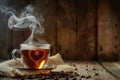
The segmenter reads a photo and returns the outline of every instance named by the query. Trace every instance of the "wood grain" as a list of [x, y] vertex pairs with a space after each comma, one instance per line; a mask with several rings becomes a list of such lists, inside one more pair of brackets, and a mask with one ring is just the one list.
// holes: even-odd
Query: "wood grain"
[[97, 35], [96, 37], [97, 33], [96, 28], [97, 28], [96, 24], [97, 16], [97, 11], [96, 7], [97, 9], [97, 4], [96, 0], [88, 1], [90, 0], [78, 0], [78, 8], [77, 15], [78, 19], [77, 17], [78, 23], [78, 37], [77, 35], [78, 39], [78, 49], [79, 59], [82, 60], [96, 60], [97, 56], [96, 50], [97, 48], [96, 40], [97, 42]]
[[[12, 50], [15, 49], [20, 49], [20, 44], [22, 44], [26, 39], [27, 41], [27, 39], [30, 35], [30, 30], [28, 29], [24, 29], [17, 31], [15, 31], [11, 29], [10, 31], [12, 31], [11, 36], [11, 46], [9, 48], [9, 52], [10, 54]], [[18, 18], [21, 14], [23, 10], [29, 3], [29, 1], [25, 2], [25, 0], [18, 1], [14, 0], [11, 0], [13, 1], [9, 1], [11, 2], [10, 6], [14, 9], [15, 9], [16, 13], [15, 13]], [[17, 4], [16, 5], [16, 3], [17, 3]], [[7, 27], [8, 27], [8, 26], [7, 25]], [[10, 57], [11, 59], [11, 56]]]
[[1, 59], [5, 59], [8, 58], [8, 50], [11, 45], [11, 31], [8, 29], [7, 24], [6, 20], [7, 22], [7, 20], [4, 14], [5, 13], [0, 13], [0, 17], [2, 18], [0, 21], [1, 26], [0, 27], [1, 28], [0, 31], [1, 36], [0, 37], [0, 57]]
[[[56, 54], [56, 30], [55, 30], [56, 28], [55, 19], [56, 21], [55, 16], [56, 18], [55, 14], [56, 10], [55, 0], [50, 1], [46, 0], [42, 1], [37, 0], [35, 1], [31, 1], [31, 5], [32, 3], [35, 9], [34, 16], [37, 18], [42, 25], [43, 28], [44, 26], [45, 32], [42, 34], [38, 36], [44, 39], [42, 40], [45, 40], [49, 43], [51, 44], [51, 52], [52, 56], [54, 54]], [[13, 40], [13, 48], [19, 48], [19, 45], [25, 41], [29, 36], [30, 34], [30, 30], [28, 29], [24, 29], [26, 30], [17, 31], [13, 31], [12, 40], [13, 38], [12, 42]], [[29, 0], [27, 4], [27, 2], [23, 0], [21, 3], [18, 4], [22, 5], [26, 5], [23, 7], [27, 7], [25, 6], [29, 5], [30, 1]], [[22, 7], [18, 7], [20, 6], [18, 5], [13, 6], [19, 10], [16, 11], [20, 11]], [[41, 18], [41, 15], [45, 21], [43, 22], [44, 23], [40, 22]]]
[[56, 0], [36, 0], [35, 3], [35, 5], [34, 5], [36, 8], [36, 13], [38, 14], [37, 18], [40, 18], [40, 16], [43, 16], [44, 20], [45, 20], [42, 25], [42, 26], [45, 30], [45, 31], [40, 37], [44, 38], [42, 39], [45, 40], [50, 44], [51, 44], [51, 55], [52, 55], [56, 54], [56, 43], [57, 45], [56, 40], [57, 36], [56, 38], [57, 34], [56, 29], [57, 26], [56, 25]]
[[[78, 71], [80, 75], [82, 78], [80, 79], [91, 80], [116, 80], [116, 78], [112, 76], [112, 75], [107, 72], [106, 71], [99, 63], [95, 62], [81, 62], [77, 63], [76, 61], [76, 63], [74, 62], [70, 64], [76, 64], [76, 65], [78, 69]], [[69, 63], [70, 63], [70, 62], [69, 61]]]
[[106, 70], [108, 72], [119, 80], [120, 78], [120, 66], [119, 62], [103, 62], [101, 63], [102, 65]]
[[76, 60], [80, 57], [78, 57], [79, 55], [77, 53], [77, 44], [76, 29], [76, 0], [72, 1], [74, 0], [58, 0], [57, 3], [57, 50], [63, 57], [63, 58], [67, 60], [67, 59]]
[[111, 60], [109, 61], [114, 60], [118, 60], [119, 55], [118, 50], [119, 52], [118, 41], [119, 43], [118, 38], [118, 26], [119, 26], [118, 24], [117, 15], [115, 15], [116, 13], [115, 14], [116, 10], [115, 7], [111, 7], [114, 6], [118, 6], [115, 4], [111, 5], [114, 1], [105, 0], [101, 0], [99, 1], [98, 14], [98, 50], [99, 60]]
[[[16, 11], [17, 16], [21, 14], [21, 12], [27, 5], [31, 4], [35, 7], [35, 11], [34, 14], [39, 20], [42, 15], [45, 20], [41, 25], [45, 28], [45, 32], [41, 35], [38, 36], [42, 38], [51, 44], [51, 55], [53, 55], [59, 52], [65, 60], [98, 60], [115, 61], [120, 59], [120, 14], [120, 6], [119, 8], [120, 1], [112, 0], [98, 0], [100, 1], [94, 0], [19, 0], [21, 1], [13, 0], [4, 0], [4, 1], [0, 3], [0, 5], [4, 5], [9, 6], [15, 9]], [[1, 35], [0, 42], [0, 58], [8, 59], [8, 53], [10, 53], [12, 49], [17, 48], [19, 48], [21, 43], [22, 43], [28, 38], [30, 34], [30, 30], [28, 29], [23, 30], [19, 31], [13, 31], [8, 29], [7, 22], [4, 17], [2, 13], [0, 13], [0, 18], [1, 16], [0, 23], [0, 37]]]
[[[90, 62], [86, 61], [88, 62], [73, 61], [67, 61], [66, 64], [72, 66], [74, 69], [75, 67], [76, 72], [79, 74], [79, 79], [75, 79], [76, 80], [118, 80], [120, 79], [112, 75], [108, 72], [105, 70], [107, 69], [105, 69], [97, 62]], [[112, 67], [116, 65], [113, 64], [118, 64], [115, 66], [120, 67], [120, 63], [118, 62], [111, 62], [113, 63], [107, 62], [103, 62], [107, 67], [107, 68], [113, 72], [116, 72], [116, 74], [119, 76], [118, 72], [115, 71], [119, 70], [118, 71], [120, 70], [120, 69], [116, 68], [114, 68]], [[11, 78], [5, 77], [0, 77], [1, 80], [14, 80], [23, 79], [21, 78], [13, 78], [15, 79]], [[38, 80], [41, 78], [27, 79], [26, 78], [23, 80]], [[65, 80], [66, 79], [66, 75], [65, 78], [59, 79], [61, 80]], [[49, 80], [56, 80], [54, 79], [50, 78], [52, 79], [46, 79]], [[71, 78], [71, 79], [68, 80], [75, 80], [73, 79], [75, 78]]]

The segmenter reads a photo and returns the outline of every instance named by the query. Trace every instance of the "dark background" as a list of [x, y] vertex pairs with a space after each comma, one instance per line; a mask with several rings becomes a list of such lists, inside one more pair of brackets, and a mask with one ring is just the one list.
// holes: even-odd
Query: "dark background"
[[[0, 0], [0, 5], [4, 5], [8, 7], [11, 7], [16, 10], [16, 15], [20, 15], [22, 10], [28, 5], [31, 4], [35, 6], [35, 11], [38, 15], [35, 17], [39, 18], [41, 14], [45, 20], [43, 24], [42, 25], [45, 29], [45, 31], [42, 37], [44, 39], [49, 43], [51, 44], [51, 55], [53, 55], [59, 52], [65, 60], [80, 60], [78, 61], [86, 60], [97, 60], [114, 61], [119, 60], [120, 52], [120, 5], [120, 1], [118, 0]], [[0, 59], [8, 59], [12, 56], [10, 56], [10, 52], [15, 48], [19, 48], [19, 45], [25, 41], [28, 37], [30, 34], [29, 28], [21, 31], [17, 31], [9, 30], [7, 24], [7, 19], [2, 12], [0, 14]]]

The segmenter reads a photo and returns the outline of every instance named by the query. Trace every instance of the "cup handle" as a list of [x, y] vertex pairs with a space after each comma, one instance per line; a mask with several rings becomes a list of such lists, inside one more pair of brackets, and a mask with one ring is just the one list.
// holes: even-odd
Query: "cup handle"
[[15, 55], [16, 53], [20, 53], [20, 51], [21, 50], [15, 49], [11, 52], [12, 54], [12, 58], [16, 60], [17, 62], [17, 57]]

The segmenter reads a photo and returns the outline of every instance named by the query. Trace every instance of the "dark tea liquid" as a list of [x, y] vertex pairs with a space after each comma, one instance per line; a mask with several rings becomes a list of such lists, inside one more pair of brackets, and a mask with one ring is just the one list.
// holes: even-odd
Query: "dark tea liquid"
[[49, 49], [40, 49], [36, 50], [22, 50], [22, 57], [24, 62], [27, 66], [28, 68], [35, 69], [39, 69], [43, 68], [47, 61], [49, 53]]

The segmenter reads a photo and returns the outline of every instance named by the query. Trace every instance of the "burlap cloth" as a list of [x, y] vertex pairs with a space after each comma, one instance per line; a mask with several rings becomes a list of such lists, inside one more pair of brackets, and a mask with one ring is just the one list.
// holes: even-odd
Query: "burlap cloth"
[[[39, 74], [43, 71], [39, 70], [23, 70], [16, 67], [23, 67], [22, 63], [21, 65], [20, 63], [20, 59], [17, 60], [19, 61], [17, 61], [13, 59], [10, 60], [5, 61], [1, 63], [0, 64], [0, 75], [3, 76], [11, 77], [22, 76], [27, 76], [37, 74]], [[61, 57], [61, 55], [59, 54], [57, 54], [48, 58], [48, 64], [47, 62], [48, 66], [54, 66], [55, 68], [51, 70], [55, 72], [66, 71], [73, 71], [74, 69], [74, 68], [70, 66], [65, 64], [65, 63]]]

